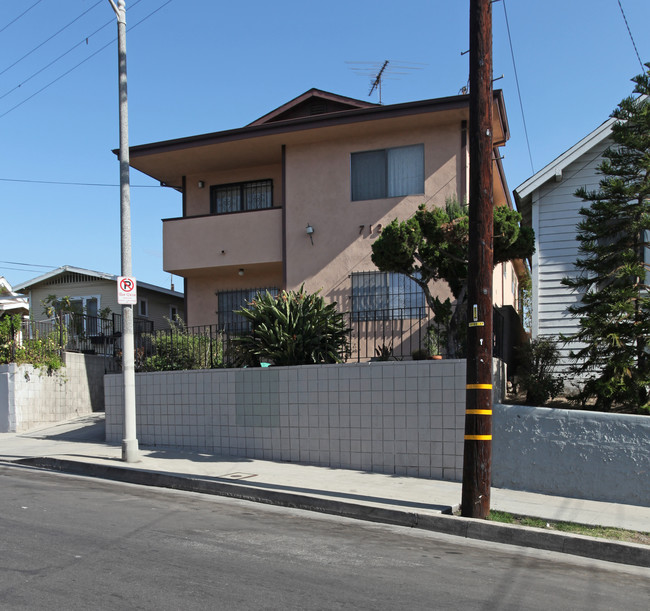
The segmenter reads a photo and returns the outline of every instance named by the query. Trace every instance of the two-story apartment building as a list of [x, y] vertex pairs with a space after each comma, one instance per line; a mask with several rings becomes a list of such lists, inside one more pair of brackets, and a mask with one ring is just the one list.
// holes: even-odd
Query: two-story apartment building
[[[405, 219], [414, 214], [420, 204], [441, 207], [450, 196], [466, 201], [468, 190], [468, 95], [456, 96], [383, 106], [312, 89], [245, 127], [131, 147], [130, 165], [182, 194], [182, 217], [163, 220], [164, 270], [185, 278], [186, 318], [188, 325], [219, 324], [226, 326], [234, 321], [232, 312], [261, 289], [297, 289], [304, 284], [307, 291], [320, 290], [322, 295], [363, 320], [364, 310], [392, 309], [389, 318], [425, 316], [424, 302], [404, 278], [378, 272], [371, 260], [371, 245], [386, 224], [396, 218]], [[497, 150], [508, 138], [508, 125], [502, 93], [494, 92], [494, 205], [512, 205]], [[525, 269], [509, 263], [495, 269], [494, 304], [516, 306], [519, 276]], [[436, 288], [443, 297], [449, 293], [446, 285]]]

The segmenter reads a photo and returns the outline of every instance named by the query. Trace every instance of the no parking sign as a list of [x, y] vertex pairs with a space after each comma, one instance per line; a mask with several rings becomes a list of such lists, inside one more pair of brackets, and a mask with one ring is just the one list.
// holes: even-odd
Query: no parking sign
[[137, 303], [136, 279], [132, 277], [124, 277], [122, 276], [117, 278], [117, 284], [118, 304], [125, 305], [132, 305]]

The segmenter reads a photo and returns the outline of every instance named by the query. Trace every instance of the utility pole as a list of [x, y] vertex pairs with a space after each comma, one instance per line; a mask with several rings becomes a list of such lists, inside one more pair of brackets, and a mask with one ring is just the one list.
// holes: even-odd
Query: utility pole
[[492, 316], [493, 233], [492, 136], [492, 33], [491, 0], [470, 0], [470, 86], [469, 131], [470, 166], [469, 215], [468, 313], [466, 406], [461, 514], [466, 517], [487, 518], [490, 507], [492, 436]]
[[[119, 88], [120, 188], [121, 254], [121, 275], [127, 277], [132, 277], [129, 159], [128, 128], [127, 80], [126, 69], [126, 15], [125, 0], [118, 0], [117, 6], [113, 0], [109, 1], [117, 17], [118, 33], [118, 66]], [[136, 435], [136, 407], [134, 351], [133, 314], [133, 304], [122, 304], [122, 357], [124, 388], [124, 420], [122, 448], [122, 460], [126, 462], [137, 462], [139, 458], [138, 441]]]

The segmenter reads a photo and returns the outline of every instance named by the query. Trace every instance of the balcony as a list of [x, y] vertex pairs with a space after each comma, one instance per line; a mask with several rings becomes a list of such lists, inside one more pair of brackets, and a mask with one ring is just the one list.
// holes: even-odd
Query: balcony
[[264, 263], [276, 263], [282, 261], [282, 208], [270, 208], [248, 212], [167, 219], [163, 221], [163, 268], [168, 272], [183, 276], [189, 272], [222, 268], [229, 266], [246, 266]]

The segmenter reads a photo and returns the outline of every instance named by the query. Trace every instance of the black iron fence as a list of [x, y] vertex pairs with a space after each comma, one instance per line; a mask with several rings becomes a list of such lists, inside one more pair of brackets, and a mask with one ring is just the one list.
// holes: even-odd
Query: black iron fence
[[[169, 329], [154, 331], [152, 321], [134, 319], [135, 366], [137, 371], [148, 371], [202, 369], [242, 366], [252, 364], [238, 347], [236, 338], [253, 332], [244, 320], [239, 327], [231, 323], [226, 331], [223, 326], [211, 325], [188, 327], [173, 322]], [[450, 346], [449, 329], [442, 327], [429, 318], [399, 318], [398, 313], [387, 315], [385, 308], [375, 314], [366, 311], [362, 319], [351, 313], [346, 314], [349, 331], [349, 345], [347, 353], [341, 355], [343, 360], [354, 362], [374, 360], [405, 360], [455, 356], [464, 357], [463, 340]], [[20, 330], [16, 330], [14, 341], [18, 343], [37, 340], [40, 344], [63, 351], [80, 352], [104, 356], [110, 363], [106, 370], [120, 371], [122, 362], [122, 317], [116, 313], [106, 319], [79, 314], [67, 314], [48, 321], [24, 321]], [[503, 317], [495, 308], [494, 325], [494, 356], [503, 358], [505, 343]]]
[[[27, 345], [33, 350], [38, 350], [40, 345], [44, 351], [77, 352], [108, 357], [119, 362], [121, 355], [122, 315], [112, 314], [108, 319], [76, 313], [58, 314], [55, 318], [43, 321], [23, 320], [20, 324], [12, 328], [11, 346], [10, 350], [15, 353], [16, 348]], [[137, 346], [143, 342], [143, 338], [153, 332], [153, 321], [136, 318], [134, 322], [134, 334]]]
[[[243, 320], [241, 325], [230, 322], [227, 327], [216, 325], [186, 327], [182, 325], [174, 325], [169, 329], [142, 334], [136, 340], [136, 371], [146, 371], [214, 368], [223, 367], [237, 367], [251, 364], [244, 353], [239, 349], [237, 338], [255, 332]], [[439, 355], [443, 357], [448, 355], [448, 330], [437, 325], [429, 319], [402, 319], [387, 316], [383, 309], [376, 317], [367, 312], [362, 321], [350, 314], [346, 314], [349, 331], [349, 347], [345, 354], [341, 354], [342, 360], [356, 362], [372, 360], [393, 360], [422, 359]]]

